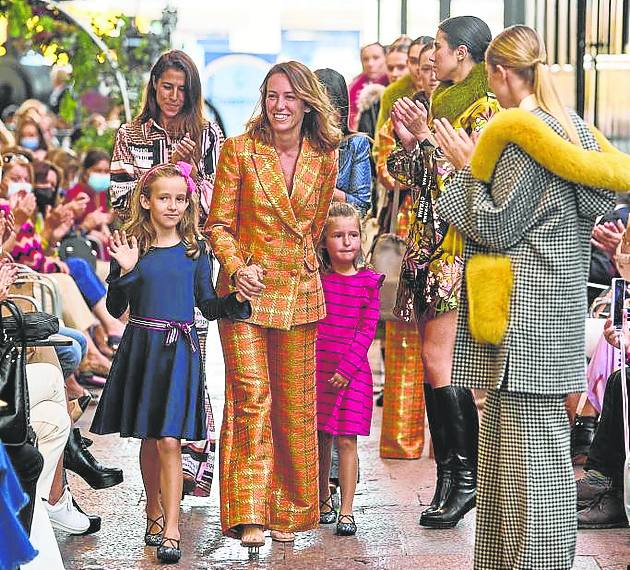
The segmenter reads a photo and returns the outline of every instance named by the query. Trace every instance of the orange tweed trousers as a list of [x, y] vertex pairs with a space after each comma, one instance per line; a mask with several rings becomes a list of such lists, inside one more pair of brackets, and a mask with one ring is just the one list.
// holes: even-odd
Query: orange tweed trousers
[[226, 368], [225, 406], [219, 445], [221, 522], [223, 534], [238, 537], [240, 524], [255, 524], [285, 532], [304, 531], [318, 527], [318, 458], [315, 398], [315, 357], [316, 323], [295, 326], [288, 330], [272, 329], [249, 323], [221, 320], [219, 326]]
[[385, 357], [385, 378], [383, 412], [380, 443], [380, 454], [381, 458], [400, 459], [418, 459], [422, 454], [424, 443], [424, 407], [423, 370], [421, 356], [421, 339], [415, 324], [395, 321], [386, 321]]

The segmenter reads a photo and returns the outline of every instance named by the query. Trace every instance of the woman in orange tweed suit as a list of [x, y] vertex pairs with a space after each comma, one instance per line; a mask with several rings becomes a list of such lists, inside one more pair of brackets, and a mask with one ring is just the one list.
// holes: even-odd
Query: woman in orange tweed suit
[[217, 287], [219, 292], [239, 291], [252, 302], [252, 316], [245, 322], [222, 321], [219, 328], [226, 365], [226, 400], [220, 442], [221, 521], [224, 534], [241, 538], [242, 546], [255, 547], [264, 544], [264, 529], [269, 527], [273, 539], [288, 542], [294, 540], [294, 532], [312, 529], [318, 525], [317, 443], [315, 421], [315, 348], [316, 322], [326, 315], [314, 246], [321, 232], [334, 191], [337, 172], [336, 150], [342, 135], [335, 123], [335, 112], [314, 74], [297, 61], [274, 65], [261, 85], [261, 112], [248, 123], [246, 134], [225, 140], [219, 161], [210, 214], [206, 226], [211, 245], [221, 265]]

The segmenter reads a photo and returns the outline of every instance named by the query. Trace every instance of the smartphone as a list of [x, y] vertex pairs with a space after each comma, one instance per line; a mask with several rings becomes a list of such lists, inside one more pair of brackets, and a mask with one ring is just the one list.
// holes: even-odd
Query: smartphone
[[624, 279], [620, 278], [614, 278], [612, 281], [612, 299], [611, 306], [612, 324], [616, 331], [621, 331], [623, 327], [626, 292], [626, 283]]

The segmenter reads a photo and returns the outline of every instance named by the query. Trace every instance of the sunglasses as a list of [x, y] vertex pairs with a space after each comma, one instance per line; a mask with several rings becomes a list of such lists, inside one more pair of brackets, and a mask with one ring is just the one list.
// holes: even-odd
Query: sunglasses
[[15, 153], [7, 153], [2, 156], [2, 164], [10, 164], [14, 163], [21, 164], [31, 164], [29, 158], [24, 155]]

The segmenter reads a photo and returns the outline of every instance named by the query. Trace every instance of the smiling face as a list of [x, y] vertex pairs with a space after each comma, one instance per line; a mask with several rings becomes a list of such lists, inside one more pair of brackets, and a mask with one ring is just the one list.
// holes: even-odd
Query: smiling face
[[361, 52], [361, 60], [363, 71], [367, 76], [370, 81], [374, 81], [385, 72], [385, 53], [383, 47], [377, 44], [365, 46]]
[[155, 82], [156, 100], [160, 109], [161, 119], [167, 120], [175, 118], [180, 112], [184, 106], [186, 95], [186, 76], [183, 71], [173, 68], [167, 68]]
[[292, 134], [299, 136], [301, 131], [305, 113], [308, 111], [304, 101], [299, 98], [294, 91], [288, 78], [284, 73], [274, 73], [267, 81], [265, 96], [265, 112], [271, 128], [274, 135], [288, 135]]
[[156, 179], [151, 183], [149, 198], [141, 193], [140, 200], [141, 206], [150, 212], [150, 218], [153, 225], [158, 233], [172, 230], [177, 227], [183, 216], [189, 204], [188, 188], [185, 180], [180, 176], [164, 176]]

